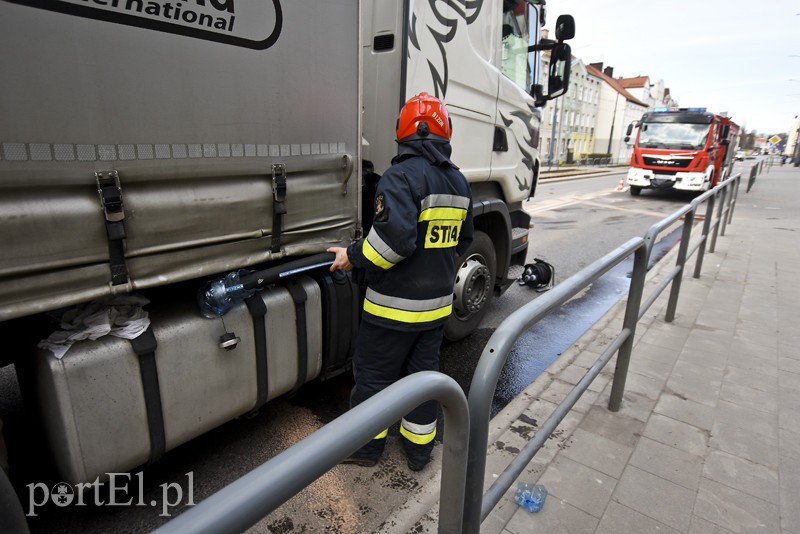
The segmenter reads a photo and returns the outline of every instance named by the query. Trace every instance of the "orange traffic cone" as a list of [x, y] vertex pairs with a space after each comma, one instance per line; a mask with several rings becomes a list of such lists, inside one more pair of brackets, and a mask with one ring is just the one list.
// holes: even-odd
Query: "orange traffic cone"
[[624, 178], [625, 177], [621, 177], [619, 182], [615, 190], [615, 191], [620, 192], [625, 191]]

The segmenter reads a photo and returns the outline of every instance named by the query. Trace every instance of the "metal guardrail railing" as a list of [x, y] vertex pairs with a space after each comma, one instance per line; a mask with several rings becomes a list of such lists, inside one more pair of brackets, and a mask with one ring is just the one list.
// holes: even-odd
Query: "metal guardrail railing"
[[[436, 371], [416, 373], [397, 382], [156, 530], [159, 534], [215, 532], [240, 532], [253, 525], [425, 400], [437, 400], [441, 403], [445, 418], [438, 532], [477, 534], [483, 521], [615, 353], [619, 352], [609, 403], [610, 411], [618, 411], [620, 407], [637, 324], [661, 293], [672, 283], [665, 320], [673, 321], [686, 261], [697, 253], [694, 277], [699, 278], [706, 247], [713, 253], [718, 234], [724, 236], [726, 225], [732, 218], [742, 174], [737, 174], [652, 226], [644, 236], [633, 238], [512, 314], [497, 328], [484, 349], [473, 378], [468, 399], [454, 380]], [[635, 256], [622, 330], [484, 495], [483, 491], [491, 403], [500, 373], [512, 348], [522, 333], [631, 255]], [[658, 235], [683, 217], [684, 223], [676, 264], [642, 305], [642, 301], [651, 252]], [[700, 237], [692, 242], [692, 232], [698, 208], [708, 200]], [[751, 170], [750, 187], [760, 169], [757, 164]]]
[[440, 494], [448, 497], [440, 503], [439, 533], [461, 532], [469, 423], [466, 398], [461, 387], [451, 378], [438, 372], [424, 371], [404, 378], [350, 410], [304, 439], [178, 516], [155, 531], [160, 534], [237, 533], [246, 530], [420, 404], [428, 400], [438, 400], [441, 404], [445, 419]]
[[[550, 311], [564, 303], [578, 293], [583, 287], [596, 280], [633, 252], [641, 249], [645, 241], [641, 238], [634, 238], [513, 313], [502, 322], [488, 342], [479, 361], [469, 391], [469, 401], [471, 425], [468, 469], [465, 493], [464, 533], [479, 533], [480, 524], [499, 501], [505, 492], [524, 469], [547, 438], [569, 411], [582, 393], [570, 393], [541, 427], [539, 431], [497, 479], [483, 497], [483, 490], [491, 404], [499, 376], [511, 349], [522, 333], [547, 315]], [[588, 386], [595, 376], [582, 378], [578, 385]], [[603, 366], [595, 364], [587, 375], [599, 373]], [[612, 345], [615, 352], [622, 344], [616, 340]]]
[[[718, 233], [724, 235], [726, 225], [732, 218], [742, 174], [737, 174], [708, 191], [650, 228], [643, 238], [634, 238], [580, 271], [545, 294], [514, 312], [497, 328], [484, 349], [471, 384], [468, 398], [471, 421], [468, 468], [465, 491], [463, 533], [477, 534], [482, 523], [593, 381], [616, 353], [618, 354], [608, 409], [615, 412], [620, 409], [637, 323], [671, 282], [665, 321], [673, 321], [680, 290], [681, 276], [690, 257], [697, 252], [694, 277], [699, 278], [707, 241], [709, 252], [713, 252]], [[483, 494], [491, 403], [499, 376], [512, 348], [522, 333], [534, 325], [552, 310], [567, 301], [633, 253], [634, 264], [621, 331], [515, 458]], [[644, 291], [651, 253], [658, 235], [681, 219], [685, 220], [675, 266], [643, 303]], [[707, 202], [701, 236], [692, 243], [691, 238], [698, 207]]]
[[762, 173], [763, 168], [765, 163], [766, 162], [762, 161], [757, 164], [752, 166], [750, 170], [749, 178], [746, 189], [746, 193], [749, 193], [755, 183], [757, 175]]

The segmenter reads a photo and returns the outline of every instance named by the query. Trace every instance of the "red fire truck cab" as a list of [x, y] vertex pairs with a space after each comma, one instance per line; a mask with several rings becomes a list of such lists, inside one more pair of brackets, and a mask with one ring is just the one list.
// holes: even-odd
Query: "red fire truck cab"
[[713, 187], [727, 176], [732, 166], [739, 136], [739, 127], [728, 117], [707, 112], [705, 108], [656, 108], [651, 112], [645, 113], [639, 122], [629, 125], [625, 141], [629, 140], [634, 127], [638, 129], [627, 179], [631, 195], [636, 196], [645, 188], [665, 190], [670, 189], [698, 192], [703, 192]]

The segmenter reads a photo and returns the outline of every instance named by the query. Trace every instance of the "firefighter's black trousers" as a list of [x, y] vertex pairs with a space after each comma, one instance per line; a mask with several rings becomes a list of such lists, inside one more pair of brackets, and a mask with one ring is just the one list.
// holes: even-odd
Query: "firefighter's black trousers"
[[[389, 329], [362, 321], [353, 358], [355, 386], [351, 394], [351, 407], [355, 406], [381, 391], [401, 378], [420, 371], [438, 371], [440, 347], [442, 342], [444, 325], [421, 331], [401, 331]], [[410, 445], [421, 445], [428, 449], [432, 448], [438, 409], [438, 401], [426, 401], [404, 417], [402, 424], [406, 427], [400, 431], [407, 439], [412, 438]], [[415, 436], [406, 431], [430, 426], [434, 428], [433, 433], [425, 432], [419, 436]]]

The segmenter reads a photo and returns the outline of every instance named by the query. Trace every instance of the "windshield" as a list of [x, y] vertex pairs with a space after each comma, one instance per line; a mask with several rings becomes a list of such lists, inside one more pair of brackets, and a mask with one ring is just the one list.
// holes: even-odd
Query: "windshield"
[[644, 123], [641, 127], [639, 135], [638, 146], [646, 148], [696, 149], [704, 148], [711, 125], [705, 124], [671, 123]]

